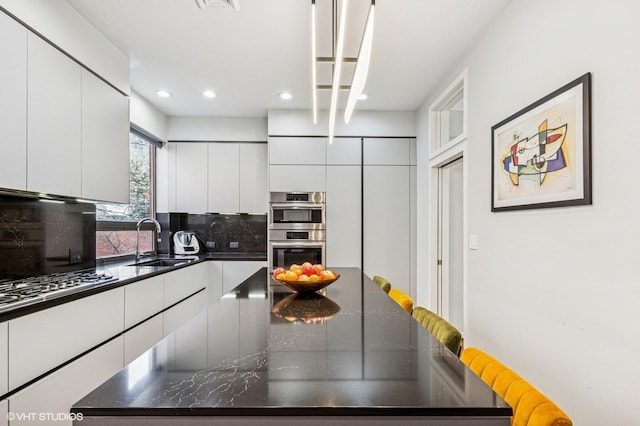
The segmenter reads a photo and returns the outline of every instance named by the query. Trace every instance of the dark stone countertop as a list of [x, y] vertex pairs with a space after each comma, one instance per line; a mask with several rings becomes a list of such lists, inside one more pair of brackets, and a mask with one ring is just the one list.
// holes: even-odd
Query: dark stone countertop
[[[203, 253], [197, 256], [183, 256], [187, 258], [198, 258], [187, 263], [174, 266], [135, 266], [133, 259], [102, 264], [90, 270], [111, 275], [114, 279], [108, 282], [75, 287], [59, 295], [52, 294], [43, 299], [34, 298], [32, 303], [28, 303], [0, 312], [0, 323], [6, 321], [77, 300], [86, 297], [158, 275], [201, 262], [211, 260], [240, 261], [266, 261], [266, 253], [229, 253], [221, 256]], [[178, 256], [159, 255], [161, 256], [143, 257], [140, 262], [166, 258]]]
[[71, 410], [86, 417], [99, 416], [385, 416], [511, 416], [511, 408], [473, 373], [360, 271], [355, 268], [335, 268], [341, 275], [340, 279], [325, 289], [310, 296], [297, 296], [273, 280], [263, 268], [244, 282], [75, 404]]

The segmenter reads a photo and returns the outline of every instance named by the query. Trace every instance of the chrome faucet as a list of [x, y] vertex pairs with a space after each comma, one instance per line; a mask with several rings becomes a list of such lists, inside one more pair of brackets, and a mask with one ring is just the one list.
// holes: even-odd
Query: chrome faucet
[[157, 232], [157, 241], [160, 242], [161, 240], [160, 235], [161, 231], [161, 227], [158, 221], [150, 217], [147, 217], [142, 219], [137, 223], [136, 228], [136, 247], [135, 260], [138, 261], [140, 256], [139, 247], [139, 235], [140, 229], [142, 224], [146, 222], [151, 222], [155, 224]]

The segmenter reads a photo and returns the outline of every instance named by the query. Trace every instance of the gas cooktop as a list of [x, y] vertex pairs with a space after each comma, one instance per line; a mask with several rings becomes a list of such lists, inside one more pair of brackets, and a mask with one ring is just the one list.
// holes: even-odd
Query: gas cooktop
[[117, 279], [107, 273], [99, 273], [92, 269], [73, 272], [60, 273], [26, 278], [17, 280], [0, 281], [0, 313], [5, 312], [23, 306], [63, 296], [83, 290], [96, 285], [111, 282]]

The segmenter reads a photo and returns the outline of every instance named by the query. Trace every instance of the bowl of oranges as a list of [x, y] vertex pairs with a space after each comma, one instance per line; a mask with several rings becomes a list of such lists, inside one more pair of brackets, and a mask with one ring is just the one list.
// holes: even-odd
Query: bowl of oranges
[[311, 264], [309, 261], [302, 264], [292, 264], [287, 270], [283, 267], [279, 267], [274, 270], [272, 277], [278, 282], [290, 289], [299, 293], [308, 292], [315, 292], [324, 288], [336, 281], [341, 275], [327, 269], [321, 264]]

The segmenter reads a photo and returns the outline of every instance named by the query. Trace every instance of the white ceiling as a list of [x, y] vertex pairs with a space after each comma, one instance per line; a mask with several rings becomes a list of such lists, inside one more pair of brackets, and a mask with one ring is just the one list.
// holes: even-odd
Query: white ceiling
[[[66, 0], [130, 58], [132, 89], [170, 116], [265, 117], [268, 109], [311, 109], [311, 0], [239, 0], [240, 11], [219, 7], [199, 8], [194, 0]], [[356, 110], [410, 111], [418, 109], [482, 31], [510, 0], [376, 0], [376, 16], [372, 58], [365, 92], [370, 97], [356, 106]], [[356, 56], [370, 0], [351, 0], [347, 23], [349, 36], [345, 49], [345, 56]], [[331, 0], [316, 0], [318, 11], [319, 55], [330, 56], [330, 8]], [[319, 66], [319, 84], [330, 84], [329, 68]], [[320, 109], [328, 108], [329, 92], [319, 94]], [[159, 98], [154, 92], [162, 88], [174, 93], [170, 99]], [[282, 91], [290, 91], [294, 98], [285, 102], [276, 95]], [[207, 88], [218, 94], [215, 99], [206, 99], [201, 94]], [[347, 67], [343, 84], [348, 84], [352, 70]], [[345, 91], [339, 100], [343, 106], [347, 97]]]

